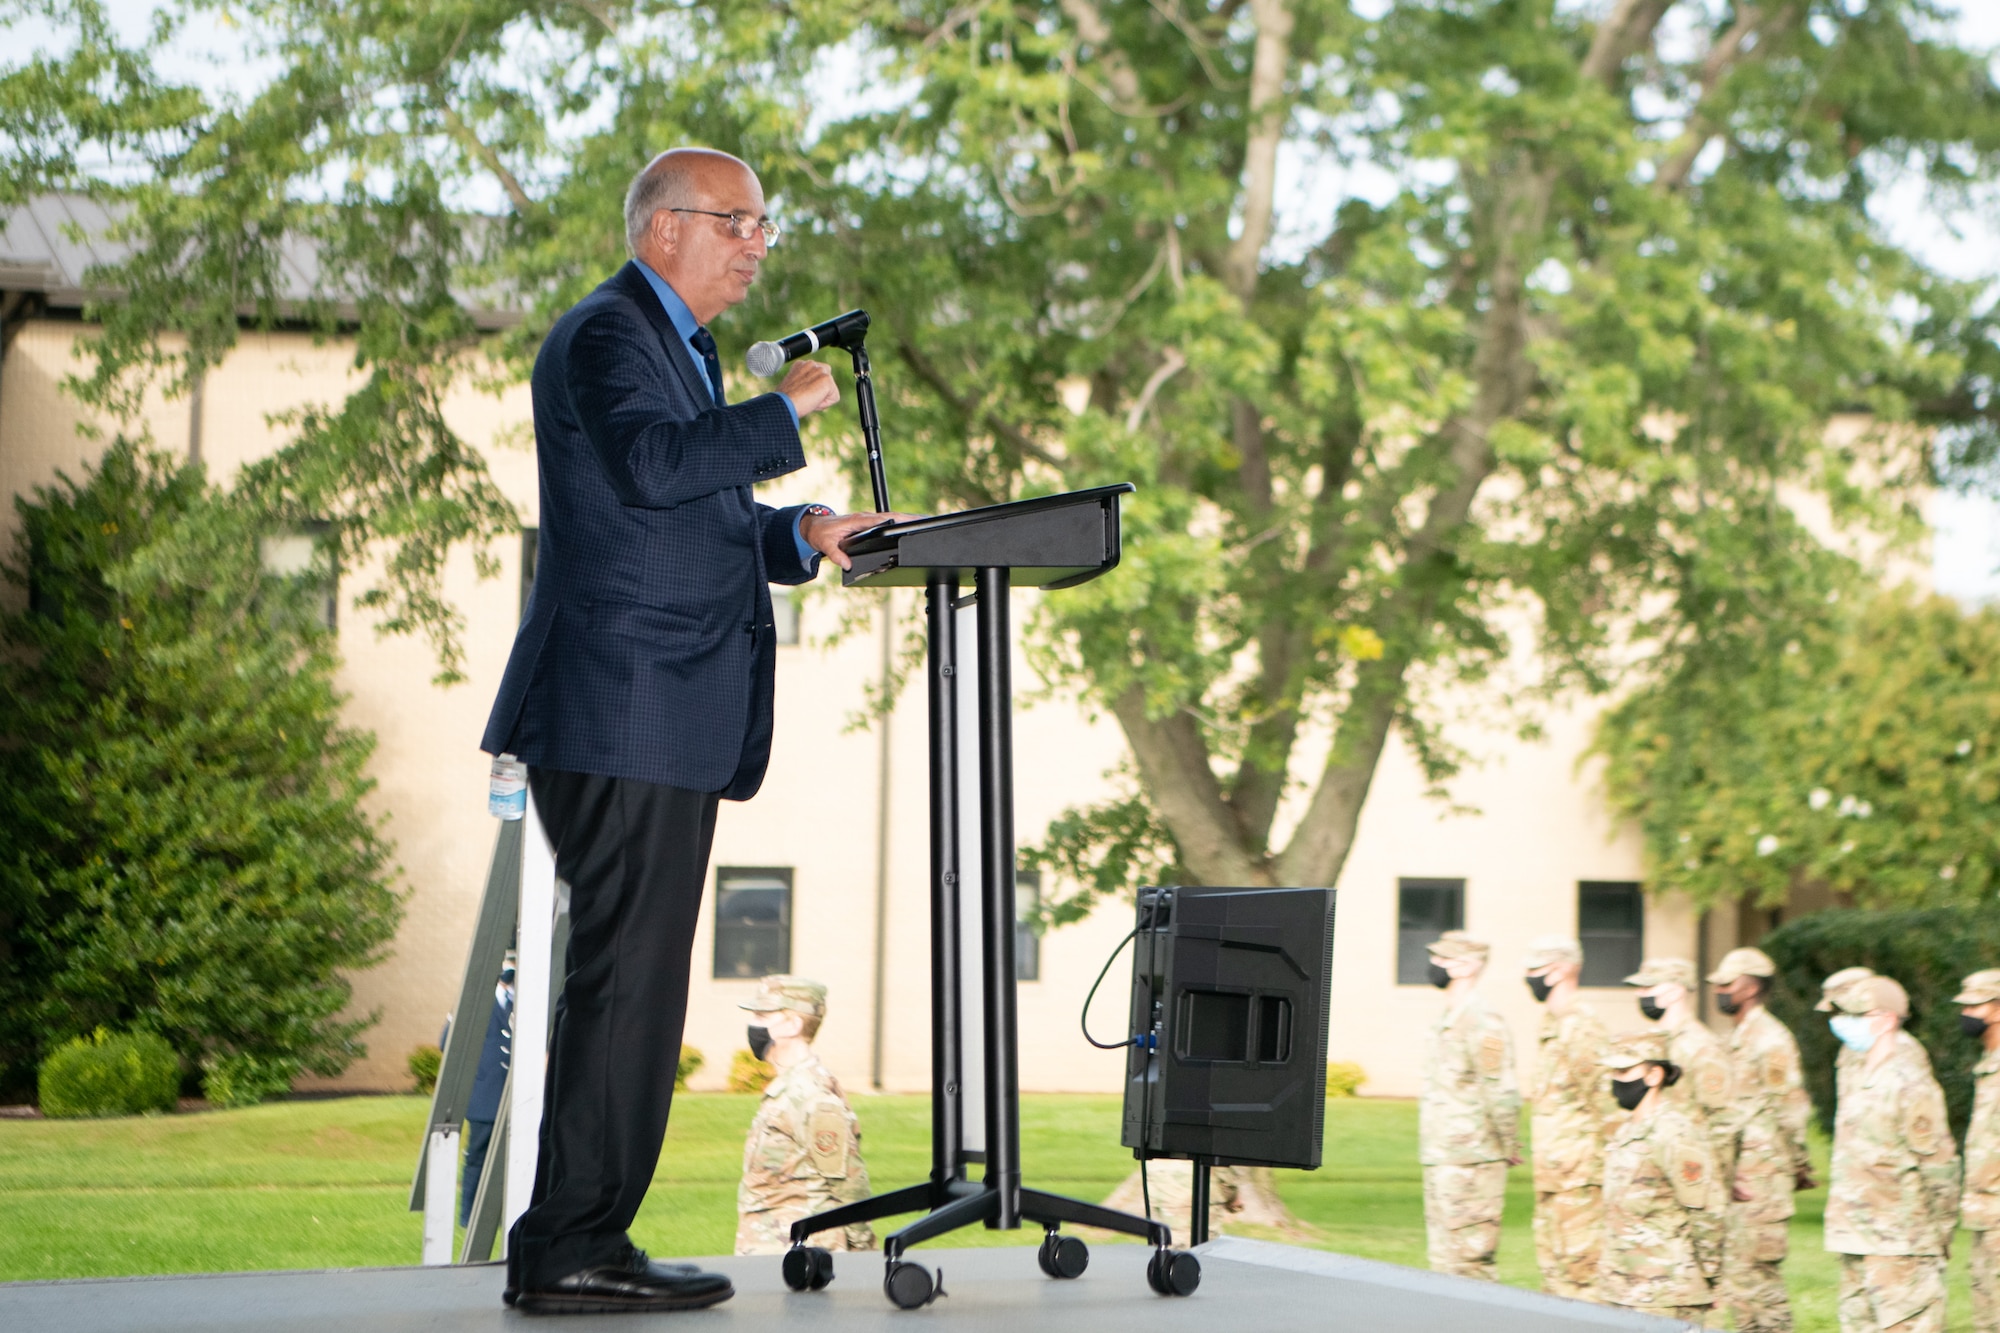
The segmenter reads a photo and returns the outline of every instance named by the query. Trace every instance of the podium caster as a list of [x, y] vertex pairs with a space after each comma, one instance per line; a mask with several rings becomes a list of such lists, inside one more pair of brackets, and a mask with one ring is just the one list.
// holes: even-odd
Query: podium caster
[[1147, 1267], [1147, 1282], [1155, 1292], [1164, 1296], [1189, 1296], [1198, 1288], [1200, 1281], [1200, 1266], [1198, 1258], [1188, 1251], [1156, 1250]]
[[1089, 1258], [1087, 1246], [1080, 1238], [1049, 1232], [1038, 1250], [1038, 1263], [1045, 1275], [1058, 1279], [1073, 1279], [1081, 1276], [1086, 1270]]
[[884, 1282], [884, 1290], [892, 1304], [902, 1309], [917, 1309], [929, 1304], [944, 1293], [941, 1286], [941, 1272], [936, 1282], [928, 1270], [918, 1264], [893, 1259], [888, 1265]]
[[832, 1254], [822, 1247], [796, 1245], [785, 1253], [782, 1264], [783, 1278], [788, 1288], [794, 1291], [823, 1290], [834, 1278]]

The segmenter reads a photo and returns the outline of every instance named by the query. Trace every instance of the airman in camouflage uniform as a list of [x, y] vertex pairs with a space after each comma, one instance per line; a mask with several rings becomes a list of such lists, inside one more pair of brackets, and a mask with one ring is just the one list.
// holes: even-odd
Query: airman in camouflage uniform
[[1433, 1270], [1496, 1281], [1495, 1261], [1508, 1167], [1520, 1161], [1518, 1138], [1519, 1093], [1514, 1074], [1510, 1039], [1503, 1021], [1478, 996], [1476, 986], [1490, 951], [1488, 944], [1461, 931], [1448, 931], [1429, 946], [1432, 981], [1447, 990], [1447, 1008], [1431, 1030], [1420, 1110], [1420, 1158], [1423, 1168], [1429, 1262]]
[[1554, 1294], [1588, 1300], [1603, 1248], [1602, 1170], [1606, 1129], [1622, 1117], [1612, 1100], [1601, 1062], [1608, 1045], [1607, 1032], [1592, 1007], [1577, 994], [1583, 953], [1576, 939], [1553, 936], [1534, 941], [1525, 960], [1528, 985], [1544, 1007], [1536, 1060], [1527, 1095], [1530, 1108], [1535, 1196], [1534, 1237], [1544, 1288]]
[[1781, 1266], [1786, 1256], [1794, 1188], [1813, 1188], [1805, 1140], [1811, 1105], [1803, 1087], [1799, 1050], [1791, 1032], [1767, 1010], [1763, 1000], [1777, 968], [1769, 957], [1753, 947], [1732, 950], [1707, 980], [1717, 988], [1716, 1005], [1735, 1022], [1727, 1047], [1733, 1065], [1738, 1136], [1721, 1297], [1739, 1333], [1789, 1333], [1794, 1325]]
[[1970, 1269], [1974, 1333], [2000, 1333], [2000, 1076], [2000, 996], [2000, 970], [1988, 969], [1966, 977], [1954, 1003], [1964, 1006], [1962, 1020], [1966, 1031], [1982, 1042], [1984, 1054], [1974, 1068], [1975, 1086], [1974, 1110], [1965, 1141], [1965, 1181], [1960, 1207], [1960, 1224], [1973, 1233]]
[[1600, 1064], [1610, 1072], [1621, 1104], [1633, 1107], [1607, 1141], [1604, 1175], [1605, 1242], [1594, 1294], [1602, 1302], [1703, 1326], [1709, 1321], [1721, 1263], [1726, 1193], [1716, 1169], [1708, 1130], [1665, 1094], [1678, 1073], [1670, 1057], [1670, 1035], [1656, 1028], [1619, 1038]]
[[1836, 993], [1834, 1026], [1843, 1043], [1862, 1052], [1837, 1107], [1830, 1186], [1825, 1223], [1825, 1247], [1841, 1258], [1840, 1318], [1842, 1333], [1940, 1333], [1945, 1324], [1945, 1259], [1957, 1216], [1959, 1164], [1941, 1091], [1917, 1042], [1901, 1029], [1909, 1008], [1906, 992], [1895, 980], [1877, 975], [1860, 981]]
[[[859, 1126], [836, 1081], [809, 1046], [825, 1014], [825, 986], [803, 978], [783, 975], [763, 978], [758, 995], [741, 1007], [759, 1017], [770, 1041], [767, 1058], [779, 1071], [765, 1091], [748, 1136], [738, 1197], [739, 1223], [735, 1246], [737, 1254], [777, 1254], [790, 1248], [790, 1225], [807, 1217], [869, 1196], [868, 1176], [860, 1154]], [[811, 1243], [832, 1250], [870, 1250], [876, 1247], [872, 1229], [864, 1224], [814, 1234]]]
[[1625, 984], [1641, 988], [1641, 1009], [1669, 1038], [1670, 1059], [1682, 1071], [1679, 1079], [1666, 1090], [1665, 1099], [1675, 1103], [1709, 1133], [1714, 1161], [1727, 1195], [1733, 1176], [1737, 1134], [1734, 1078], [1728, 1053], [1713, 1032], [1697, 1016], [1693, 1005], [1698, 981], [1694, 964], [1682, 958], [1646, 959], [1639, 972], [1625, 978]]

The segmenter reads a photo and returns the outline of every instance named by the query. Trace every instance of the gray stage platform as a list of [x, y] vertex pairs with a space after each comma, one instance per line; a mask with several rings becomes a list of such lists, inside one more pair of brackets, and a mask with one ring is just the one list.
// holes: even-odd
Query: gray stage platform
[[1101, 1333], [1160, 1333], [1289, 1330], [1419, 1333], [1461, 1329], [1484, 1333], [1668, 1333], [1677, 1323], [1372, 1261], [1237, 1238], [1221, 1238], [1202, 1248], [1203, 1281], [1196, 1295], [1181, 1300], [1156, 1297], [1144, 1284], [1144, 1246], [1096, 1245], [1087, 1274], [1075, 1281], [1044, 1278], [1030, 1248], [915, 1251], [912, 1256], [943, 1272], [947, 1297], [918, 1312], [897, 1312], [882, 1295], [880, 1256], [836, 1256], [836, 1282], [824, 1293], [793, 1294], [783, 1287], [776, 1258], [721, 1258], [706, 1262], [732, 1276], [738, 1295], [712, 1310], [678, 1315], [535, 1318], [504, 1309], [499, 1298], [505, 1275], [499, 1266], [377, 1269], [0, 1284], [0, 1328], [13, 1333], [464, 1333], [476, 1330], [685, 1328], [689, 1330], [838, 1333], [908, 1333], [914, 1324], [961, 1333], [1027, 1333], [1073, 1329]]

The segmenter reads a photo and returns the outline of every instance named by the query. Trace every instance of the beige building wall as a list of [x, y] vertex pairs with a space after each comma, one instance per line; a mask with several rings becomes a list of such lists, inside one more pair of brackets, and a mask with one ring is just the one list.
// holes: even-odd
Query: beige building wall
[[[1512, 1023], [1521, 1059], [1532, 1052], [1536, 1011], [1519, 978], [1518, 957], [1534, 935], [1574, 931], [1578, 880], [1639, 880], [1637, 841], [1610, 828], [1579, 759], [1592, 715], [1578, 708], [1548, 719], [1548, 739], [1529, 745], [1502, 733], [1456, 738], [1486, 760], [1453, 784], [1454, 798], [1481, 813], [1455, 816], [1426, 796], [1415, 763], [1399, 744], [1385, 754], [1339, 889], [1330, 1056], [1363, 1064], [1370, 1094], [1414, 1094], [1423, 1036], [1440, 1005], [1430, 987], [1395, 985], [1398, 877], [1464, 878], [1467, 927], [1495, 941], [1495, 963], [1485, 991]], [[366, 1055], [334, 1085], [362, 1090], [407, 1087], [407, 1051], [436, 1038], [455, 994], [495, 832], [484, 806], [487, 759], [476, 747], [519, 617], [519, 543], [500, 542], [501, 577], [478, 581], [468, 552], [453, 560], [446, 591], [465, 614], [468, 682], [446, 689], [430, 683], [436, 666], [421, 640], [378, 637], [363, 613], [343, 604], [339, 631], [349, 720], [376, 733], [374, 809], [396, 845], [408, 915], [385, 963], [354, 976], [356, 1013], [379, 1012]], [[829, 574], [805, 598], [802, 645], [779, 649], [777, 727], [770, 777], [751, 803], [725, 803], [717, 825], [714, 865], [793, 867], [792, 968], [828, 983], [831, 1011], [818, 1045], [845, 1085], [858, 1091], [872, 1084], [880, 733], [849, 726], [881, 664], [880, 592], [844, 593]], [[880, 1078], [887, 1091], [928, 1087], [927, 740], [921, 679], [889, 719], [889, 849]], [[200, 452], [218, 480], [284, 440], [268, 416], [307, 403], [337, 401], [350, 384], [348, 350], [295, 334], [249, 335], [203, 385]], [[1117, 1090], [1122, 1059], [1086, 1046], [1076, 1026], [1086, 988], [1130, 926], [1130, 906], [1119, 902], [1041, 941], [1041, 978], [1020, 985], [1021, 1077], [1025, 1090]], [[59, 391], [81, 325], [48, 319], [24, 326], [0, 365], [0, 495], [17, 496], [92, 457], [101, 445], [76, 433], [77, 407]], [[1063, 807], [1098, 798], [1124, 747], [1115, 725], [1061, 699], [1016, 713], [1017, 835], [1031, 842]], [[747, 981], [713, 977], [713, 891], [698, 934], [687, 1039], [708, 1058], [696, 1087], [719, 1087], [744, 1036]], [[449, 404], [454, 425], [480, 448], [527, 526], [537, 521], [533, 454], [508, 443], [528, 413], [525, 387], [498, 398], [466, 392]], [[1647, 907], [1645, 952], [1697, 956], [1695, 916], [1683, 906], [1654, 902]], [[770, 491], [769, 501], [844, 500], [845, 483], [819, 463]], [[152, 404], [147, 420], [157, 445], [185, 455], [193, 415], [186, 400]], [[1093, 1015], [1100, 1038], [1122, 1023], [1129, 970], [1115, 966]], [[831, 646], [844, 598], [867, 598], [875, 620]], [[1639, 1021], [1627, 991], [1597, 996], [1614, 1029]], [[921, 593], [892, 595], [899, 636], [921, 616]], [[360, 569], [343, 577], [344, 603], [369, 579]], [[1710, 931], [1712, 949], [1734, 943], [1734, 924]], [[13, 543], [12, 506], [0, 515], [0, 542]], [[1014, 623], [1026, 621], [1031, 594], [1018, 595]], [[1019, 692], [1035, 684], [1017, 655]]]

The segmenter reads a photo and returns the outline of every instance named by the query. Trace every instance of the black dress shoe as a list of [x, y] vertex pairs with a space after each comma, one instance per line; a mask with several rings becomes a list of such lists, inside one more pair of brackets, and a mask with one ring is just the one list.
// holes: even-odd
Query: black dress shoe
[[699, 1309], [725, 1301], [735, 1294], [730, 1280], [721, 1274], [703, 1272], [690, 1263], [657, 1263], [635, 1248], [623, 1260], [585, 1268], [540, 1288], [519, 1291], [512, 1303], [527, 1314], [561, 1314], [605, 1312], [642, 1312]]
[[[520, 1267], [514, 1263], [514, 1255], [509, 1255], [506, 1264], [506, 1287], [500, 1288], [500, 1299], [510, 1306], [520, 1300]], [[656, 1259], [647, 1259], [654, 1269], [665, 1269], [670, 1273], [682, 1273], [691, 1277], [703, 1270], [690, 1263], [661, 1263]], [[642, 1259], [646, 1259], [646, 1251], [634, 1251]]]
[[[519, 1296], [518, 1260], [516, 1256], [510, 1254], [506, 1260], [507, 1279], [502, 1294], [503, 1303], [510, 1307], [516, 1306]], [[681, 1262], [665, 1262], [648, 1260], [644, 1253], [635, 1249], [633, 1253], [643, 1262], [650, 1262], [653, 1268], [686, 1275], [695, 1275], [701, 1271], [696, 1264]]]

